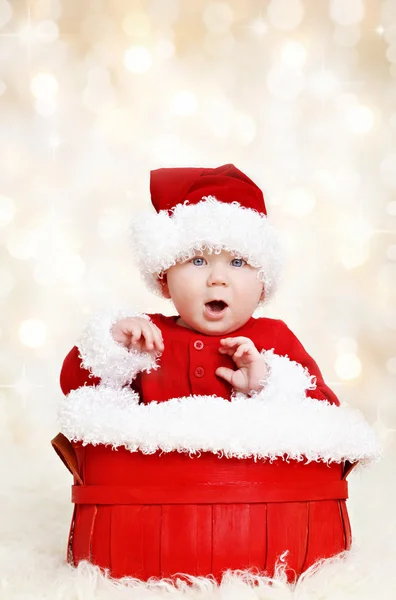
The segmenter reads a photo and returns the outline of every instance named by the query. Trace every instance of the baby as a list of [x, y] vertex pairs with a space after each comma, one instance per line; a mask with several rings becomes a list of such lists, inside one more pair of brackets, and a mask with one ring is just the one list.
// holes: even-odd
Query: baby
[[[153, 203], [159, 214], [140, 217], [133, 225], [133, 240], [141, 271], [148, 284], [163, 296], [171, 299], [177, 311], [177, 316], [167, 317], [160, 314], [131, 316], [117, 320], [117, 315], [113, 315], [110, 324], [113, 341], [129, 350], [129, 354], [146, 363], [130, 379], [129, 384], [139, 394], [140, 402], [161, 401], [195, 395], [214, 395], [229, 399], [234, 391], [249, 394], [262, 390], [269, 373], [263, 352], [273, 349], [276, 355], [283, 355], [307, 368], [316, 383], [307, 393], [311, 397], [339, 405], [336, 396], [325, 384], [318, 367], [295, 336], [282, 321], [266, 318], [252, 318], [253, 311], [274, 291], [279, 273], [279, 254], [275, 235], [267, 220], [263, 193], [248, 177], [232, 165], [225, 165], [216, 169], [182, 168], [160, 169], [151, 173], [151, 191]], [[90, 337], [97, 337], [89, 325], [85, 342], [74, 348], [65, 360], [61, 376], [61, 385], [65, 394], [85, 384], [97, 384], [100, 380], [91, 376], [94, 359], [87, 358]], [[111, 344], [109, 340], [105, 352], [110, 352]]]
[[245, 175], [231, 164], [214, 169], [192, 168], [161, 169], [151, 172], [151, 197], [157, 213], [136, 218], [133, 227], [134, 254], [146, 283], [156, 292], [172, 300], [178, 314], [170, 316], [119, 311], [93, 316], [80, 340], [64, 360], [60, 382], [65, 395], [58, 414], [62, 432], [52, 443], [74, 476], [72, 499], [75, 505], [69, 542], [69, 560], [75, 564], [84, 559], [109, 570], [114, 577], [168, 577], [177, 571], [197, 575], [213, 574], [220, 580], [223, 570], [253, 568], [273, 574], [277, 560], [287, 554], [290, 581], [316, 561], [349, 549], [352, 540], [346, 507], [347, 489], [346, 476], [357, 461], [375, 456], [377, 443], [359, 415], [342, 406], [325, 383], [317, 365], [283, 321], [252, 316], [257, 306], [274, 292], [279, 274], [279, 255], [275, 235], [267, 219], [262, 191]]

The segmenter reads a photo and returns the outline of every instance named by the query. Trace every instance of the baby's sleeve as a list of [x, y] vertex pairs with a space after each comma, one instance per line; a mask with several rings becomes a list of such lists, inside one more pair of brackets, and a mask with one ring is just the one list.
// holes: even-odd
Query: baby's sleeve
[[101, 380], [100, 378], [93, 375], [90, 370], [83, 367], [78, 347], [74, 346], [64, 360], [60, 375], [60, 384], [63, 394], [68, 395], [73, 390], [85, 385], [90, 385], [95, 386], [100, 384]]
[[133, 349], [129, 350], [114, 340], [111, 333], [112, 325], [121, 319], [132, 317], [140, 317], [150, 322], [150, 315], [123, 309], [115, 311], [106, 310], [93, 315], [84, 330], [78, 343], [66, 357], [61, 371], [60, 382], [62, 390], [66, 395], [71, 391], [85, 385], [91, 385], [95, 386], [101, 384], [116, 388], [122, 387], [131, 383], [140, 371], [149, 371], [158, 368], [157, 362], [158, 354]]
[[332, 404], [339, 406], [340, 402], [335, 394], [325, 383], [321, 372], [316, 362], [308, 353], [297, 337], [288, 327], [283, 321], [278, 321], [278, 328], [275, 352], [280, 355], [287, 355], [289, 359], [300, 364], [308, 370], [309, 374], [315, 377], [316, 381], [316, 387], [311, 390], [307, 390], [306, 394], [310, 397], [319, 400], [325, 400]]

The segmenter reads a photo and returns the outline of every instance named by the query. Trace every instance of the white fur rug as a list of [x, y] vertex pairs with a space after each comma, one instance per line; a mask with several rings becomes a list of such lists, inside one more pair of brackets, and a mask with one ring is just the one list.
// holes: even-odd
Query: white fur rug
[[245, 574], [226, 573], [220, 586], [207, 579], [195, 579], [190, 587], [180, 581], [176, 586], [164, 581], [145, 583], [136, 580], [114, 581], [101, 575], [99, 570], [84, 562], [76, 570], [65, 563], [65, 551], [72, 506], [69, 501], [71, 477], [45, 440], [40, 447], [9, 446], [1, 448], [0, 545], [0, 600], [31, 600], [35, 599], [62, 600], [154, 600], [158, 598], [202, 600], [287, 600], [328, 600], [394, 600], [396, 596], [396, 485], [395, 466], [396, 446], [394, 438], [388, 436], [385, 457], [381, 462], [353, 473], [350, 478], [350, 499], [348, 503], [354, 538], [353, 550], [346, 556], [329, 561], [306, 573], [295, 586], [288, 585], [280, 573], [274, 581]]

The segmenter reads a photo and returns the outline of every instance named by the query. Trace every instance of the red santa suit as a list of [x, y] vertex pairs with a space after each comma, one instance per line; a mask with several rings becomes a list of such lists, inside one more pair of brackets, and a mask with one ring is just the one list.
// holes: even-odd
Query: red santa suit
[[[214, 374], [219, 366], [235, 368], [231, 357], [219, 353], [220, 341], [225, 335], [205, 335], [175, 324], [178, 316], [169, 317], [159, 314], [150, 314], [149, 319], [161, 329], [165, 348], [158, 362], [159, 368], [149, 373], [141, 371], [131, 386], [139, 393], [140, 401], [146, 403], [154, 401], [161, 402], [176, 397], [180, 398], [193, 395], [214, 395], [224, 398], [231, 399], [232, 385]], [[320, 400], [325, 400], [331, 404], [339, 405], [339, 401], [333, 392], [324, 382], [319, 367], [300, 342], [283, 321], [267, 318], [252, 318], [240, 328], [228, 335], [233, 337], [244, 336], [252, 340], [259, 351], [273, 349], [277, 355], [287, 355], [289, 359], [303, 365], [315, 379], [316, 385], [307, 392], [307, 396]], [[61, 387], [65, 394], [83, 385], [98, 383], [86, 369], [82, 368], [78, 347], [74, 347], [65, 360], [61, 374]]]
[[[290, 581], [319, 559], [329, 557], [351, 547], [351, 534], [346, 507], [347, 489], [346, 476], [354, 464], [374, 458], [378, 453], [376, 438], [360, 414], [341, 404], [324, 382], [318, 367], [283, 321], [265, 318], [250, 318], [244, 326], [230, 334], [249, 337], [264, 356], [269, 369], [261, 391], [250, 395], [234, 392], [229, 384], [214, 374], [218, 366], [234, 367], [231, 357], [218, 353], [221, 336], [208, 336], [177, 325], [175, 316], [139, 315], [152, 320], [162, 331], [165, 349], [161, 356], [124, 348], [113, 340], [110, 328], [120, 319], [138, 315], [126, 310], [94, 316], [76, 346], [65, 359], [61, 375], [61, 387], [66, 396], [59, 404], [60, 433], [52, 444], [73, 475], [72, 500], [75, 505], [68, 547], [68, 560], [74, 564], [86, 559], [108, 570], [114, 577], [167, 577], [177, 573], [220, 576], [225, 570], [252, 568], [272, 576], [277, 560], [285, 565]], [[158, 213], [134, 221], [135, 255], [146, 283], [159, 294], [158, 277], [178, 260], [185, 260], [200, 249], [227, 250], [247, 259], [262, 280], [266, 298], [274, 292], [279, 274], [279, 258], [275, 237], [267, 219], [262, 191], [245, 175], [231, 164], [215, 169], [194, 168], [161, 169], [151, 173], [151, 198]]]

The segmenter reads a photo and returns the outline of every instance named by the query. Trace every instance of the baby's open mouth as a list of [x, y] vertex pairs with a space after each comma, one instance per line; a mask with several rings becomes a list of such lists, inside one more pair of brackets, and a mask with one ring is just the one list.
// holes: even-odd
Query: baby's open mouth
[[229, 306], [224, 301], [220, 300], [215, 300], [208, 302], [205, 304], [211, 311], [216, 312], [220, 312]]

